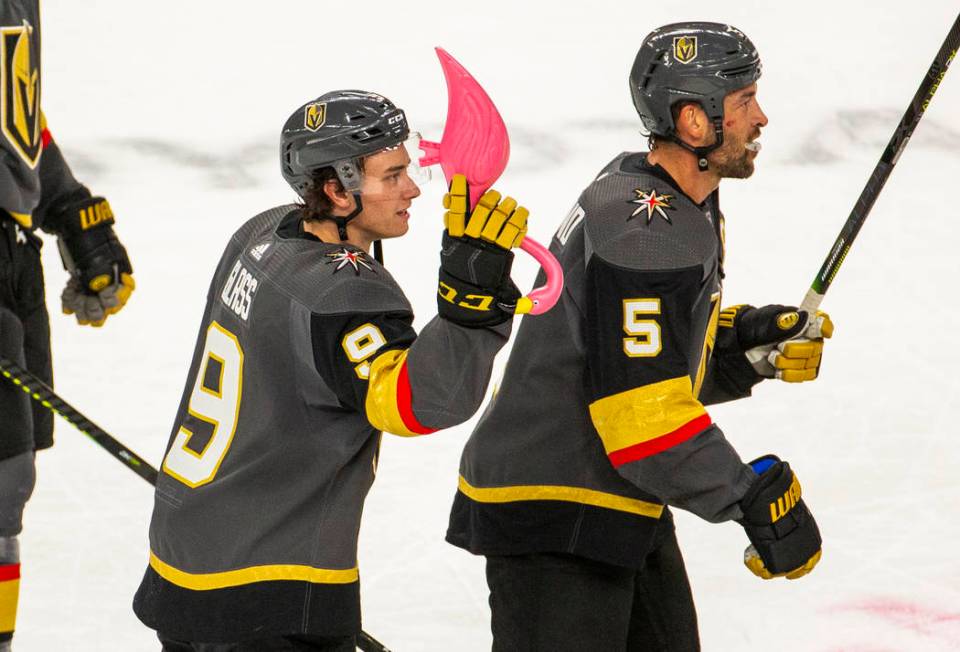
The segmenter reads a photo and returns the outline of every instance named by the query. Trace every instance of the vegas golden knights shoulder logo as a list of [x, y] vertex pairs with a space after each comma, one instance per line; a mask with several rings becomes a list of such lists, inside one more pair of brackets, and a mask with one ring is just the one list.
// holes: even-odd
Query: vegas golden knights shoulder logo
[[673, 38], [673, 51], [674, 57], [679, 63], [687, 64], [694, 60], [697, 56], [698, 52], [698, 44], [696, 36], [682, 36]]
[[312, 131], [317, 131], [325, 123], [326, 103], [323, 102], [319, 103], [313, 103], [306, 106], [304, 110], [304, 120], [305, 128]]
[[34, 38], [34, 28], [25, 19], [21, 25], [14, 27], [0, 27], [0, 80], [2, 84], [0, 91], [0, 128], [12, 147], [31, 168], [35, 168], [40, 158], [41, 144], [40, 77], [38, 63], [37, 44]]

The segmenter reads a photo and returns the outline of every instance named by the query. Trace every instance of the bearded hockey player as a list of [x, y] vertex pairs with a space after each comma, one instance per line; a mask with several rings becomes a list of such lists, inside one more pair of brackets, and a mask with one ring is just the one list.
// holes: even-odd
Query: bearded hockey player
[[[45, 289], [37, 228], [58, 236], [61, 257], [71, 276], [61, 298], [64, 313], [74, 315], [80, 325], [102, 326], [108, 316], [122, 309], [134, 288], [130, 260], [113, 231], [114, 216], [105, 198], [95, 196], [74, 178], [49, 130], [41, 106], [41, 33], [37, 0], [5, 0], [0, 6], [0, 186], [0, 354], [52, 386], [49, 319], [45, 302]], [[28, 396], [12, 384], [0, 378], [0, 650], [9, 650], [16, 620], [20, 575], [19, 542], [24, 508], [35, 483], [34, 452], [53, 445], [52, 412], [31, 402]]]
[[823, 342], [833, 328], [825, 315], [808, 315], [788, 306], [720, 308], [723, 273], [723, 219], [717, 199], [720, 179], [750, 177], [760, 148], [757, 139], [768, 121], [756, 99], [761, 63], [755, 47], [741, 31], [717, 23], [680, 23], [659, 28], [645, 38], [629, 75], [634, 104], [650, 136], [651, 151], [617, 155], [585, 191], [552, 240], [551, 250], [563, 266], [566, 284], [561, 302], [548, 315], [522, 323], [499, 390], [465, 447], [448, 533], [450, 543], [486, 557], [495, 651], [696, 651], [699, 647], [695, 610], [669, 507], [685, 509], [711, 522], [737, 521], [749, 537], [746, 566], [759, 577], [801, 577], [820, 560], [820, 535], [790, 465], [770, 454], [745, 465], [704, 406], [751, 395], [751, 388], [766, 377], [800, 382], [817, 377]]
[[303, 105], [287, 120], [281, 135], [281, 172], [305, 203], [272, 208], [248, 221], [231, 237], [213, 278], [189, 375], [160, 474], [150, 532], [150, 563], [133, 605], [139, 618], [158, 632], [165, 650], [238, 649], [352, 650], [361, 625], [357, 541], [363, 503], [374, 478], [382, 431], [402, 436], [422, 435], [463, 422], [476, 411], [484, 395], [495, 355], [508, 339], [518, 292], [510, 280], [512, 252], [526, 234], [527, 210], [489, 190], [467, 217], [465, 178], [456, 176], [445, 202], [448, 208], [440, 267], [439, 314], [416, 335], [411, 306], [389, 272], [369, 252], [373, 241], [406, 234], [411, 203], [421, 192], [408, 173], [408, 127], [404, 113], [383, 96], [361, 91], [336, 91]]

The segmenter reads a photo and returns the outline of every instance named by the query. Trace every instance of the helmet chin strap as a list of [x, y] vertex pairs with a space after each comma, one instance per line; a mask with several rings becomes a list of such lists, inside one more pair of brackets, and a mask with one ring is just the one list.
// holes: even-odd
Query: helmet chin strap
[[358, 215], [362, 210], [362, 200], [359, 192], [354, 192], [353, 195], [356, 205], [354, 210], [346, 216], [327, 216], [327, 219], [333, 220], [337, 227], [338, 231], [338, 235], [342, 241], [348, 240], [348, 236], [346, 228], [348, 222]]
[[[341, 241], [346, 241], [348, 238], [346, 230], [347, 223], [362, 211], [362, 201], [359, 192], [353, 193], [356, 204], [356, 209], [346, 216], [331, 217], [336, 223]], [[378, 239], [373, 242], [373, 251], [374, 259], [382, 265], [383, 261], [382, 241]]]
[[723, 119], [718, 117], [713, 119], [713, 124], [716, 135], [716, 140], [714, 144], [707, 146], [695, 147], [685, 142], [677, 135], [675, 130], [668, 136], [671, 140], [696, 156], [699, 171], [704, 172], [708, 170], [708, 165], [707, 156], [722, 145], [724, 140], [723, 127]]
[[[346, 229], [347, 223], [359, 214], [362, 210], [362, 202], [360, 192], [354, 192], [353, 195], [357, 207], [347, 216], [330, 216], [337, 226], [339, 236], [342, 242], [348, 240], [348, 235]], [[373, 241], [374, 259], [383, 265], [383, 259], [382, 244], [380, 240]]]

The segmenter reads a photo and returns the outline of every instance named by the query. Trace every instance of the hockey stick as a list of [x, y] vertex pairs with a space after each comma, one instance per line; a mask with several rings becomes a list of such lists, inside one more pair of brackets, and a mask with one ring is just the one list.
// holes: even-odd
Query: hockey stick
[[814, 314], [850, 250], [853, 242], [867, 218], [877, 198], [954, 58], [960, 45], [960, 15], [958, 15], [935, 58], [866, 184], [841, 231], [806, 295], [800, 307], [810, 315]]
[[390, 652], [390, 650], [381, 643], [365, 632], [361, 630], [357, 638], [357, 647], [363, 652]]
[[42, 381], [7, 358], [0, 357], [0, 374], [19, 387], [35, 401], [44, 407], [63, 418], [74, 426], [148, 482], [155, 486], [159, 472], [142, 458], [106, 432], [64, 400]]
[[[59, 396], [55, 391], [42, 381], [7, 358], [0, 356], [0, 374], [21, 389], [42, 406], [63, 418], [95, 442], [153, 486], [157, 484], [158, 470], [98, 426]], [[363, 652], [391, 652], [384, 645], [362, 630], [357, 635], [357, 646]]]

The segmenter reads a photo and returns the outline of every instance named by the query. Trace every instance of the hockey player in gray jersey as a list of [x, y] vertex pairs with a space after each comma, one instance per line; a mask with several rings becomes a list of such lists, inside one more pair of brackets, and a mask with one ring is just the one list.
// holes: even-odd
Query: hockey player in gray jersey
[[[281, 139], [282, 173], [305, 203], [272, 208], [248, 221], [231, 237], [213, 278], [187, 383], [162, 465], [150, 530], [150, 562], [133, 604], [139, 618], [158, 633], [166, 650], [353, 649], [360, 622], [357, 540], [364, 498], [374, 479], [382, 431], [404, 436], [422, 435], [463, 422], [475, 412], [484, 396], [494, 356], [508, 339], [518, 292], [510, 280], [512, 252], [525, 235], [527, 210], [489, 190], [470, 216], [465, 213], [466, 181], [457, 175], [444, 202], [448, 206], [441, 258], [437, 316], [416, 335], [411, 306], [389, 272], [368, 253], [374, 240], [401, 236], [407, 231], [410, 204], [421, 193], [408, 172], [408, 127], [404, 113], [383, 96], [359, 91], [336, 91], [298, 108], [285, 124]], [[439, 297], [463, 297], [454, 303]]]
[[[42, 105], [41, 32], [38, 0], [3, 0], [0, 4], [0, 354], [48, 384], [53, 385], [49, 320], [38, 230], [58, 236], [61, 255], [70, 278], [61, 296], [63, 312], [74, 316], [80, 325], [102, 326], [108, 316], [121, 310], [135, 288], [130, 261], [113, 228], [114, 216], [106, 199], [94, 195], [73, 176], [47, 124]], [[17, 612], [20, 581], [19, 535], [22, 528], [22, 515], [35, 485], [35, 452], [53, 446], [53, 412], [32, 401], [20, 388], [0, 377], [0, 652], [11, 649]]]
[[495, 652], [686, 651], [699, 649], [695, 610], [668, 505], [688, 510], [711, 522], [738, 521], [751, 542], [744, 562], [760, 577], [800, 577], [819, 561], [821, 537], [790, 466], [772, 455], [744, 464], [704, 406], [750, 395], [752, 386], [767, 377], [799, 382], [817, 377], [823, 340], [833, 328], [825, 314], [807, 315], [790, 306], [720, 308], [723, 273], [723, 218], [717, 200], [721, 178], [747, 178], [753, 171], [760, 131], [768, 122], [755, 97], [761, 62], [752, 43], [737, 29], [713, 23], [682, 23], [656, 29], [643, 41], [629, 78], [634, 103], [651, 137], [651, 152], [621, 153], [600, 172], [555, 234], [550, 248], [564, 268], [565, 289], [561, 302], [545, 317], [522, 322], [500, 387], [465, 447], [448, 533], [449, 542], [486, 557]]

